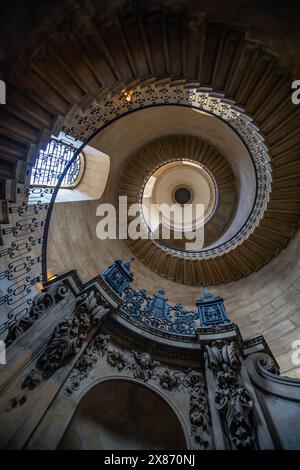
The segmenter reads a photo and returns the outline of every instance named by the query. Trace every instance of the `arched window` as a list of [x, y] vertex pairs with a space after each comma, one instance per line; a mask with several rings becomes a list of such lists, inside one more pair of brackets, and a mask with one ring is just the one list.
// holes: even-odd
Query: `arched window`
[[[34, 166], [31, 173], [31, 184], [37, 186], [55, 187], [66, 166], [72, 158], [76, 150], [71, 144], [62, 141], [52, 137], [47, 146], [46, 150], [40, 150]], [[80, 181], [84, 168], [84, 158], [83, 154], [79, 154], [67, 172], [63, 180], [61, 188], [73, 189]]]
[[[83, 150], [76, 158], [68, 170], [63, 180], [55, 199], [55, 202], [67, 202], [99, 199], [104, 192], [108, 178], [110, 163], [110, 157], [101, 151], [86, 144]], [[45, 150], [40, 150], [33, 168], [31, 172], [29, 202], [35, 203], [37, 193], [40, 202], [49, 203], [52, 197], [53, 190], [67, 165], [73, 157], [77, 149], [82, 146], [82, 142], [73, 140], [61, 132], [57, 138], [52, 136]], [[42, 187], [42, 194], [39, 193]]]

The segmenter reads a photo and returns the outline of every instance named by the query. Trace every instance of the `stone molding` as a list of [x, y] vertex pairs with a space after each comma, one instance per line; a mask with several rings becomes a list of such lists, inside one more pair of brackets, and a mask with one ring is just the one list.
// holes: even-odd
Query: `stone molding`
[[202, 371], [189, 368], [176, 368], [165, 365], [158, 361], [153, 359], [151, 355], [146, 352], [132, 351], [126, 350], [112, 342], [109, 335], [97, 333], [76, 364], [70, 374], [63, 389], [63, 393], [68, 397], [80, 389], [82, 381], [88, 380], [89, 374], [98, 360], [105, 360], [117, 373], [121, 373], [139, 380], [145, 383], [149, 383], [161, 389], [165, 392], [176, 391], [190, 395], [189, 403], [190, 433], [195, 445], [200, 449], [206, 449], [211, 448], [210, 426], [211, 426], [205, 381]]

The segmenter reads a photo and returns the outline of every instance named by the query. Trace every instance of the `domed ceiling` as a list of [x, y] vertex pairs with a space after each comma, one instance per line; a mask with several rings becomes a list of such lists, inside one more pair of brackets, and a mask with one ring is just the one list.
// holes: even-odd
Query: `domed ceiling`
[[[152, 204], [166, 204], [170, 206], [174, 204], [179, 206], [189, 204], [193, 210], [196, 204], [203, 204], [203, 221], [198, 223], [201, 227], [205, 223], [205, 230], [204, 245], [207, 246], [218, 238], [233, 216], [236, 198], [234, 175], [229, 165], [216, 149], [196, 138], [190, 137], [169, 137], [148, 145], [140, 151], [123, 174], [120, 184], [119, 194], [125, 194], [132, 203], [140, 202], [146, 208]], [[191, 225], [191, 229], [197, 229], [197, 223], [192, 217], [190, 221], [186, 220], [186, 225]], [[186, 242], [182, 241], [175, 246], [183, 251], [188, 250]], [[143, 216], [149, 229], [151, 221], [150, 206], [147, 216]], [[160, 239], [161, 235], [152, 231], [149, 238]], [[140, 190], [136, 189], [138, 184], [136, 177], [137, 172], [140, 178]], [[174, 235], [174, 225], [166, 220], [166, 224], [173, 228], [172, 232]], [[173, 245], [165, 242], [166, 247]], [[194, 247], [191, 251], [197, 251]], [[131, 186], [131, 191], [127, 189]]]

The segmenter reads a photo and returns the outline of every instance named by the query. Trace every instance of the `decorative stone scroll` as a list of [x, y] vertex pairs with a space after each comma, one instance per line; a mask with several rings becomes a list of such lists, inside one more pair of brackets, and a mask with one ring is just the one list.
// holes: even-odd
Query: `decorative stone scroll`
[[168, 392], [179, 390], [184, 393], [188, 393], [190, 397], [190, 405], [189, 413], [191, 428], [191, 435], [195, 443], [202, 449], [210, 448], [211, 444], [210, 433], [210, 419], [206, 389], [202, 373], [191, 369], [173, 370], [168, 367], [163, 366], [160, 362], [153, 359], [149, 353], [124, 350], [111, 343], [109, 335], [101, 334], [97, 334], [82, 355], [71, 372], [63, 390], [65, 395], [69, 396], [75, 391], [79, 389], [81, 381], [87, 378], [96, 363], [100, 359], [105, 360], [111, 367], [122, 373], [140, 380], [146, 383], [151, 383]]
[[236, 342], [217, 341], [205, 346], [206, 352], [206, 357], [210, 368], [214, 373], [216, 383], [215, 394], [215, 404], [217, 409], [223, 418], [228, 437], [232, 448], [235, 449], [252, 449], [256, 448], [256, 434], [252, 418], [253, 402], [247, 390], [243, 387], [239, 373], [241, 364]]
[[[92, 326], [98, 324], [110, 310], [108, 305], [99, 293], [92, 292], [81, 296], [71, 316], [60, 322], [55, 328], [43, 352], [36, 362], [35, 366], [25, 378], [22, 383], [22, 389], [32, 390], [38, 386], [41, 382], [50, 378], [53, 373], [73, 358], [75, 357], [83, 345]], [[26, 394], [11, 400], [11, 408], [13, 408], [18, 404], [23, 404], [26, 400]]]
[[210, 418], [208, 410], [208, 403], [205, 389], [201, 374], [197, 372], [191, 372], [189, 375], [189, 381], [191, 390], [190, 393], [190, 411], [191, 433], [197, 443], [199, 443], [201, 449], [207, 449], [209, 446], [209, 442]]
[[[1, 311], [0, 326], [0, 334], [3, 339], [17, 321], [16, 335], [20, 335], [17, 329], [29, 326], [27, 321], [20, 325], [19, 321], [25, 317], [28, 319], [35, 291], [34, 286], [41, 281], [41, 271], [43, 235], [49, 205], [43, 201], [45, 193], [50, 198], [55, 188], [35, 187], [17, 183], [11, 201], [5, 201], [7, 215], [5, 226], [1, 227], [1, 237], [0, 257], [1, 261], [0, 278], [6, 287], [5, 292], [0, 293], [0, 307]], [[13, 332], [8, 341], [7, 345], [15, 340]]]
[[51, 308], [57, 303], [61, 301], [69, 292], [69, 288], [66, 283], [61, 283], [55, 286], [55, 290], [51, 289], [51, 288], [44, 292], [39, 293], [34, 299], [32, 305], [28, 314], [15, 322], [9, 327], [8, 333], [5, 339], [5, 343], [7, 347], [11, 345], [18, 338], [30, 328], [35, 322], [48, 313]]
[[195, 337], [195, 322], [199, 317], [197, 310], [186, 310], [179, 302], [174, 305], [169, 305], [163, 289], [159, 289], [153, 296], [147, 294], [144, 289], [136, 290], [131, 288], [127, 288], [123, 295], [123, 299], [122, 306], [120, 310], [120, 315], [130, 321], [138, 324], [147, 330], [158, 333], [158, 332], [175, 334]]

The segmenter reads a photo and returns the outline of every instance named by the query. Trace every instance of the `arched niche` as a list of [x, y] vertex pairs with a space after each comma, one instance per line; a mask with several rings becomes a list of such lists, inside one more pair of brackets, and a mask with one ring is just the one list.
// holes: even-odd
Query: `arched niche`
[[[73, 184], [67, 185], [62, 185], [59, 189], [55, 199], [55, 203], [63, 203], [87, 201], [100, 199], [105, 190], [110, 170], [110, 158], [107, 154], [88, 145], [86, 145], [80, 155], [80, 166], [79, 171]], [[51, 188], [55, 187], [47, 184], [44, 185], [34, 184], [34, 179], [32, 189], [29, 195], [29, 204], [35, 204], [37, 196], [42, 203], [50, 203], [52, 196], [52, 192], [48, 192], [40, 193], [40, 189], [44, 187]], [[51, 174], [51, 165], [45, 163], [46, 158], [39, 158], [39, 166], [34, 170], [38, 173], [40, 171]], [[58, 161], [61, 156], [56, 156], [51, 146], [49, 152], [54, 154], [52, 166], [57, 165]], [[54, 204], [54, 211], [58, 207]], [[53, 142], [52, 138], [49, 145]]]
[[145, 449], [149, 450], [170, 449], [187, 449], [187, 440], [183, 425], [173, 407], [157, 392], [151, 387], [134, 380], [120, 379], [109, 379], [99, 383], [92, 388], [82, 397], [70, 422], [59, 443], [57, 448], [63, 450], [75, 449], [84, 450], [124, 450], [128, 449], [133, 450]]

